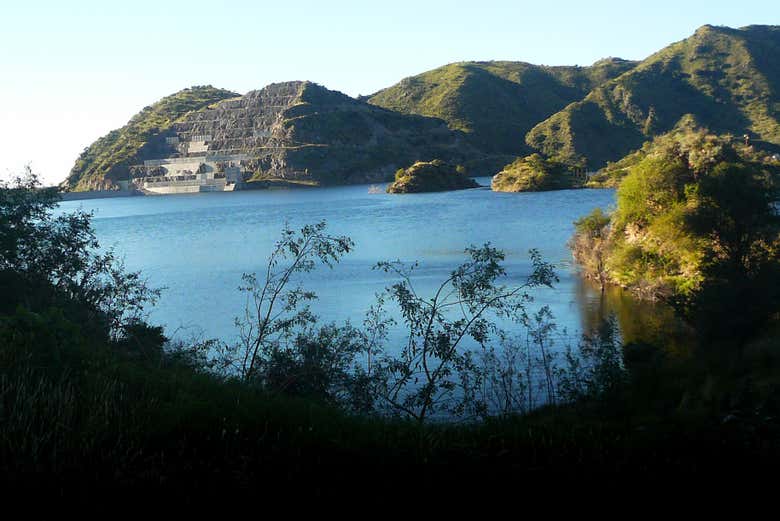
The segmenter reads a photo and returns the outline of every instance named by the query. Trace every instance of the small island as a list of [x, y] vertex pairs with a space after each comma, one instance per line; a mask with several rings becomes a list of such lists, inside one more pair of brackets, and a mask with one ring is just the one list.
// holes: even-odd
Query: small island
[[491, 182], [492, 191], [510, 192], [543, 191], [577, 188], [582, 186], [582, 179], [574, 173], [574, 169], [563, 163], [542, 157], [538, 152], [528, 156], [520, 158], [505, 166], [503, 170], [494, 176]]
[[387, 193], [414, 193], [459, 190], [480, 187], [478, 183], [466, 175], [465, 168], [460, 165], [454, 165], [437, 159], [429, 162], [418, 161], [408, 168], [399, 169], [395, 175], [395, 181], [387, 187]]

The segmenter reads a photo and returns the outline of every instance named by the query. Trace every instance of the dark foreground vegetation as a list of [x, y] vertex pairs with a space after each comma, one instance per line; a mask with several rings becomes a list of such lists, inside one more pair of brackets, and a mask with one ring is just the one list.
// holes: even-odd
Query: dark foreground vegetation
[[[555, 326], [547, 309], [534, 309], [527, 290], [556, 282], [552, 268], [531, 251], [532, 271], [522, 287], [501, 286], [503, 254], [489, 245], [466, 248], [464, 261], [430, 297], [415, 292], [411, 265], [381, 261], [376, 267], [397, 277], [360, 326], [319, 323], [306, 304], [316, 296], [295, 285], [296, 274], [334, 264], [353, 248], [349, 238], [330, 235], [324, 223], [283, 231], [273, 255], [257, 274], [246, 274], [242, 288], [248, 296], [247, 313], [236, 321], [241, 341], [232, 346], [216, 341], [176, 343], [144, 319], [144, 308], [160, 296], [139, 274], [126, 271], [112, 252], [99, 252], [87, 213], [53, 216], [57, 193], [39, 188], [35, 176], [28, 174], [0, 187], [0, 466], [3, 491], [9, 495], [43, 494], [93, 501], [144, 491], [143, 497], [183, 498], [193, 502], [220, 500], [250, 488], [257, 498], [336, 493], [359, 500], [391, 494], [400, 486], [425, 494], [441, 490], [490, 491], [558, 486], [598, 476], [598, 483], [618, 483], [625, 476], [647, 480], [726, 479], [775, 467], [780, 455], [780, 346], [776, 311], [765, 316], [760, 330], [742, 329], [743, 341], [701, 345], [683, 355], [668, 352], [663, 345], [622, 345], [612, 319], [574, 345], [554, 349]], [[392, 304], [408, 334], [404, 346], [385, 346]], [[498, 328], [498, 323], [512, 323], [519, 335]]]

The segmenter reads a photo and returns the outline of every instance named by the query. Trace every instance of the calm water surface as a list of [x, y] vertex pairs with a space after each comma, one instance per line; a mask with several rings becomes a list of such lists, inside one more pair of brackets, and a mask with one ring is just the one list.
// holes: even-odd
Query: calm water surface
[[[312, 307], [324, 320], [360, 322], [374, 295], [395, 280], [371, 268], [379, 260], [419, 261], [421, 265], [414, 283], [424, 293], [446, 277], [450, 270], [464, 260], [463, 248], [488, 242], [506, 252], [507, 283], [521, 282], [529, 273], [528, 249], [537, 248], [548, 262], [555, 263], [560, 281], [553, 289], [536, 290], [534, 306], [550, 305], [560, 330], [573, 337], [594, 324], [604, 313], [623, 311], [638, 304], [613, 293], [606, 299], [576, 275], [566, 243], [573, 231], [573, 221], [597, 207], [608, 208], [614, 203], [614, 190], [571, 190], [536, 193], [496, 193], [487, 188], [441, 193], [401, 195], [370, 193], [368, 184], [346, 187], [120, 198], [62, 202], [61, 212], [81, 208], [94, 212], [94, 226], [102, 246], [113, 246], [125, 259], [129, 269], [143, 271], [153, 285], [166, 287], [159, 304], [151, 311], [151, 321], [165, 326], [168, 332], [183, 338], [196, 334], [230, 340], [236, 337], [232, 319], [243, 311], [244, 297], [237, 289], [243, 272], [261, 271], [285, 221], [295, 228], [325, 219], [332, 233], [352, 237], [356, 249], [332, 270], [322, 268], [303, 283], [320, 297]], [[489, 177], [477, 180], [488, 186]]]

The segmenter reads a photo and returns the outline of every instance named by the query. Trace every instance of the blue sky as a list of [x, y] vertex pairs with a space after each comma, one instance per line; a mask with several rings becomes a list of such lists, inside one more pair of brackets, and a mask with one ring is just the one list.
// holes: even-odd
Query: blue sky
[[704, 23], [737, 27], [753, 24], [780, 24], [780, 3], [773, 1], [553, 1], [422, 1], [394, 0], [389, 2], [325, 1], [162, 1], [135, 0], [118, 5], [108, 1], [76, 0], [65, 2], [27, 0], [0, 6], [0, 66], [5, 80], [0, 85], [0, 174], [17, 171], [29, 161], [49, 184], [63, 180], [80, 151], [101, 135], [124, 124], [138, 110], [162, 97], [190, 85], [211, 84], [244, 93], [276, 81], [308, 79], [351, 95], [371, 93], [404, 78], [454, 61], [504, 59], [552, 65], [575, 64], [586, 65], [609, 55], [638, 60], [673, 42], [685, 38]]

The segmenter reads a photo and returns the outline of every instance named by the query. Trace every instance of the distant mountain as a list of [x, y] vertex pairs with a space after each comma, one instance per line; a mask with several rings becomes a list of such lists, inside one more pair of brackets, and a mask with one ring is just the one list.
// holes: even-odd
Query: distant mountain
[[338, 184], [390, 180], [397, 169], [419, 161], [438, 159], [452, 160], [460, 163], [477, 160], [484, 156], [463, 140], [462, 133], [450, 129], [440, 120], [392, 112], [309, 82], [287, 82], [271, 85], [239, 97], [232, 93], [212, 89], [202, 96], [203, 101], [186, 113], [171, 108], [180, 106], [172, 101], [191, 97], [198, 89], [188, 89], [165, 99], [139, 113], [125, 126], [92, 144], [78, 160], [67, 182], [69, 189], [80, 190], [112, 187], [120, 180], [149, 175], [157, 166], [143, 165], [148, 160], [176, 160], [197, 166], [197, 161], [215, 157], [239, 163], [246, 176], [256, 179], [280, 179], [318, 184]]
[[687, 114], [693, 115], [700, 124], [718, 133], [748, 134], [753, 140], [763, 141], [770, 145], [780, 145], [780, 26], [752, 26], [736, 29], [706, 25], [697, 30], [693, 36], [671, 45], [651, 56], [629, 71], [595, 88], [582, 100], [575, 102], [536, 126], [528, 134], [526, 144], [550, 157], [567, 161], [584, 158], [590, 168], [599, 168], [641, 147], [644, 142], [672, 129]]
[[[537, 153], [563, 168], [598, 169], [639, 149], [649, 140], [674, 128], [686, 117], [718, 134], [746, 135], [761, 148], [780, 150], [780, 26], [751, 26], [740, 29], [703, 26], [689, 38], [671, 45], [639, 63], [609, 57], [586, 67], [548, 67], [519, 62], [464, 62], [451, 64], [404, 80], [373, 95], [358, 100], [307, 81], [279, 83], [243, 95], [211, 87], [187, 88], [144, 109], [120, 129], [110, 132], [83, 151], [62, 187], [67, 190], [112, 189], [126, 179], [149, 176], [165, 183], [179, 177], [186, 181], [203, 172], [224, 177], [226, 165], [234, 176], [239, 164], [243, 177], [323, 184], [359, 183], [391, 180], [394, 172], [418, 161], [441, 160], [465, 166], [471, 175], [493, 175], [519, 157]], [[616, 182], [623, 170], [617, 169], [602, 182]]]
[[446, 121], [450, 128], [463, 131], [471, 143], [484, 152], [513, 155], [524, 155], [532, 150], [525, 143], [526, 133], [537, 124], [573, 102], [581, 99], [592, 89], [632, 68], [636, 63], [611, 57], [597, 62], [589, 67], [566, 66], [558, 67], [540, 66], [522, 62], [466, 62], [450, 64], [406, 79], [367, 98], [369, 103], [404, 113], [435, 117]]

